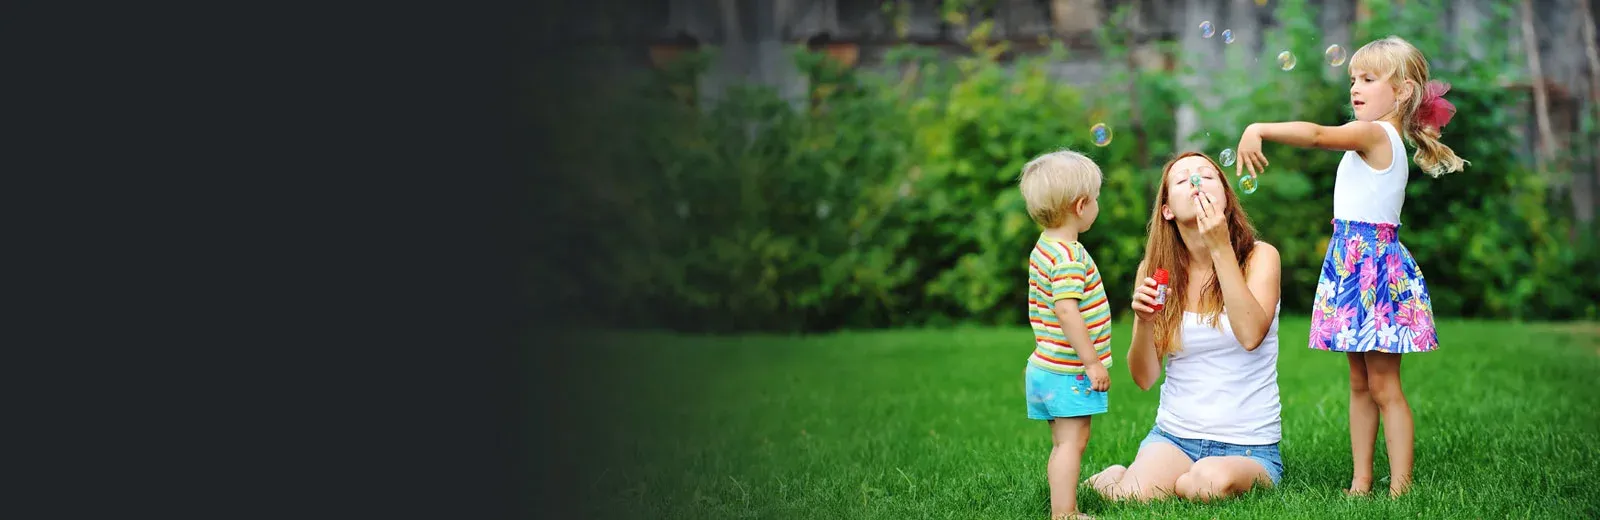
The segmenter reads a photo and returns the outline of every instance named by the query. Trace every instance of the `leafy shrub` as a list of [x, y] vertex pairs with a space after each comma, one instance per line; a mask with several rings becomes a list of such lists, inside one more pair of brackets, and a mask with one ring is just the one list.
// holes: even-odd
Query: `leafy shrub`
[[[1126, 309], [1160, 165], [1178, 150], [1174, 114], [1181, 105], [1194, 105], [1204, 125], [1191, 139], [1211, 155], [1235, 145], [1239, 131], [1252, 120], [1307, 120], [1333, 125], [1349, 119], [1347, 80], [1319, 65], [1323, 43], [1304, 0], [1278, 3], [1279, 26], [1269, 31], [1262, 57], [1234, 46], [1211, 91], [1193, 92], [1178, 81], [1192, 69], [1133, 71], [1118, 65], [1126, 54], [1113, 23], [1101, 36], [1114, 87], [1087, 91], [1050, 77], [1045, 65], [1066, 55], [1058, 44], [1046, 55], [1002, 59], [1010, 49], [985, 39], [991, 26], [981, 20], [969, 32], [970, 55], [942, 61], [924, 49], [902, 48], [888, 55], [886, 73], [843, 68], [820, 53], [797, 49], [793, 58], [811, 80], [807, 98], [787, 101], [770, 89], [741, 86], [703, 107], [689, 86], [709, 62], [708, 52], [690, 54], [674, 68], [650, 75], [626, 95], [588, 107], [586, 128], [567, 150], [573, 160], [594, 163], [587, 188], [566, 207], [607, 231], [578, 242], [591, 249], [581, 274], [562, 280], [563, 294], [602, 294], [584, 301], [605, 316], [625, 317], [628, 325], [686, 329], [799, 331], [882, 326], [1025, 323], [1023, 275], [1028, 251], [1039, 230], [1028, 218], [1015, 184], [1022, 165], [1037, 154], [1065, 147], [1086, 152], [1105, 170], [1101, 218], [1083, 240], [1103, 270], [1116, 309]], [[1538, 177], [1515, 157], [1520, 142], [1508, 129], [1521, 120], [1522, 94], [1501, 86], [1516, 64], [1499, 40], [1486, 37], [1487, 59], [1438, 60], [1451, 51], [1431, 22], [1443, 9], [1439, 2], [1412, 2], [1399, 17], [1376, 16], [1356, 30], [1348, 49], [1390, 33], [1408, 37], [1434, 59], [1434, 76], [1450, 81], [1458, 112], [1443, 140], [1473, 164], [1466, 171], [1435, 180], [1413, 169], [1401, 236], [1423, 267], [1439, 315], [1534, 319], [1597, 318], [1600, 281], [1573, 277], [1576, 267], [1600, 265], [1600, 250], [1591, 239], [1566, 244], [1572, 223]], [[1272, 167], [1244, 203], [1264, 239], [1279, 247], [1284, 259], [1284, 310], [1308, 309], [1326, 246], [1338, 153], [1267, 144]], [[1090, 143], [1089, 129], [1096, 121], [1112, 124], [1116, 137], [1104, 148]], [[1278, 49], [1294, 51], [1301, 65], [1287, 72], [1275, 68]], [[1210, 95], [1222, 101], [1213, 107], [1200, 101]]]

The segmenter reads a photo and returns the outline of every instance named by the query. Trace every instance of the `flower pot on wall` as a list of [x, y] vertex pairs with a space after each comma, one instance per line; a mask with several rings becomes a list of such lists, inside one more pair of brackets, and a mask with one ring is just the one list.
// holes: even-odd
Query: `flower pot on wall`
[[855, 43], [835, 42], [821, 44], [821, 51], [826, 54], [829, 58], [839, 63], [845, 67], [854, 67], [858, 60], [860, 50], [859, 45]]
[[664, 68], [680, 57], [685, 53], [695, 50], [695, 46], [676, 43], [666, 43], [664, 44], [654, 44], [650, 46], [649, 51], [650, 60], [653, 66], [660, 68]]

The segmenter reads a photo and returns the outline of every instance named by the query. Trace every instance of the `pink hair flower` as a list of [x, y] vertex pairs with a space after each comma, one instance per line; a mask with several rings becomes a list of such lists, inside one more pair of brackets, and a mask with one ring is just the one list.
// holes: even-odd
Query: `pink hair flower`
[[1450, 90], [1450, 84], [1437, 80], [1430, 80], [1427, 84], [1422, 100], [1416, 116], [1419, 124], [1441, 130], [1449, 123], [1456, 111], [1455, 105], [1442, 97]]

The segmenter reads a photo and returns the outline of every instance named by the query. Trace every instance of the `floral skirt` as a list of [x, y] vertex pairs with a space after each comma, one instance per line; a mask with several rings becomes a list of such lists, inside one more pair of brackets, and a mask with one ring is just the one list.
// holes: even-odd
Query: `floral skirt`
[[1309, 345], [1312, 349], [1339, 352], [1367, 352], [1408, 353], [1432, 351], [1438, 347], [1430, 298], [1421, 272], [1411, 255], [1397, 238], [1398, 225], [1336, 220], [1315, 294]]

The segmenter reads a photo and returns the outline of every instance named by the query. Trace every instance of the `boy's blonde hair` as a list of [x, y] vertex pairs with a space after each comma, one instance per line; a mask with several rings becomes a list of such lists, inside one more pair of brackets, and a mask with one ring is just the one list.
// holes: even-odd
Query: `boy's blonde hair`
[[1096, 196], [1101, 187], [1102, 172], [1094, 162], [1083, 154], [1068, 150], [1061, 150], [1036, 157], [1023, 167], [1019, 184], [1028, 214], [1038, 224], [1048, 228], [1060, 226], [1072, 212], [1072, 205], [1082, 198]]
[[1411, 96], [1399, 104], [1401, 135], [1417, 147], [1412, 159], [1424, 172], [1434, 177], [1463, 170], [1468, 163], [1456, 155], [1452, 149], [1440, 142], [1440, 130], [1423, 124], [1416, 117], [1424, 99], [1429, 77], [1429, 67], [1426, 59], [1419, 49], [1396, 35], [1367, 43], [1351, 56], [1348, 67], [1352, 70], [1360, 69], [1385, 76], [1398, 93], [1408, 79], [1411, 83]]

